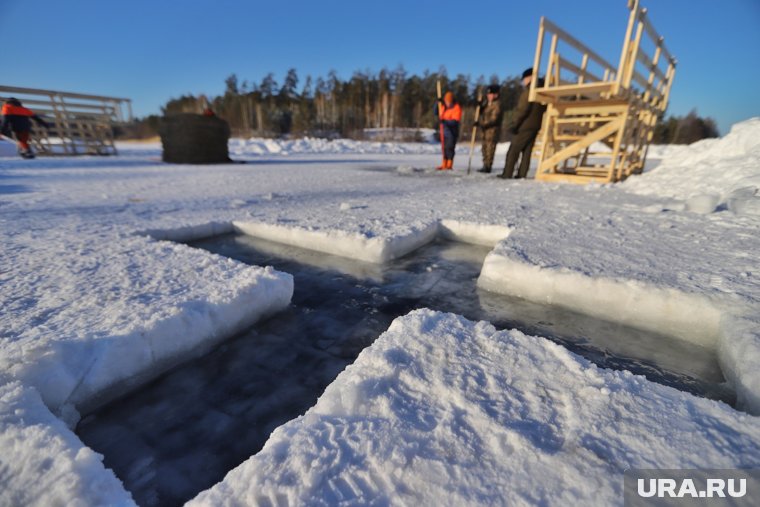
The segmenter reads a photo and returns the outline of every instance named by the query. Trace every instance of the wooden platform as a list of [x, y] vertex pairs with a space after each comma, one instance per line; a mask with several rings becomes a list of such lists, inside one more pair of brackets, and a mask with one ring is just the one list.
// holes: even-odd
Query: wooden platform
[[12, 97], [19, 99], [23, 104], [41, 117], [51, 126], [50, 131], [33, 123], [32, 139], [31, 143], [37, 155], [107, 155], [116, 154], [113, 135], [113, 125], [132, 120], [131, 99], [38, 89], [4, 86], [0, 85], [0, 102]]
[[648, 19], [647, 10], [640, 7], [639, 0], [628, 0], [629, 19], [618, 66], [613, 65], [546, 18], [541, 19], [534, 63], [534, 75], [545, 75], [544, 86], [538, 87], [536, 78], [531, 83], [530, 100], [545, 104], [547, 109], [537, 143], [538, 169], [536, 175], [538, 180], [580, 183], [620, 181], [643, 170], [649, 145], [656, 123], [666, 110], [675, 70], [676, 61], [665, 47], [663, 37], [659, 36]]

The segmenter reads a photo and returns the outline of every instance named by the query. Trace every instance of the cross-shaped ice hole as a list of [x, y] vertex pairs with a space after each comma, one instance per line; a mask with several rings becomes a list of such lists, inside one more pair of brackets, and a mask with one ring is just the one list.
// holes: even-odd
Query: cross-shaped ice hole
[[224, 235], [191, 244], [253, 265], [270, 265], [295, 277], [295, 294], [290, 308], [226, 343], [207, 355], [187, 363], [128, 396], [114, 402], [83, 419], [76, 430], [86, 445], [105, 455], [105, 464], [114, 470], [140, 505], [178, 505], [222, 479], [227, 472], [260, 450], [273, 429], [303, 413], [313, 405], [329, 383], [388, 327], [395, 318], [421, 307], [460, 314], [474, 320], [488, 320], [498, 328], [518, 328], [527, 334], [549, 337], [603, 367], [628, 370], [673, 387], [734, 404], [733, 394], [726, 387], [714, 352], [660, 335], [645, 332], [565, 310], [479, 290], [475, 283], [489, 248], [439, 240], [385, 266], [362, 262], [240, 235]]

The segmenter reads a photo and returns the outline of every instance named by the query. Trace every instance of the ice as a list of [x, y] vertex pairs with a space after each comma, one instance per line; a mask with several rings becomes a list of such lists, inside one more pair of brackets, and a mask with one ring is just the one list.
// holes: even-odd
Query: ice
[[721, 195], [714, 193], [709, 193], [705, 194], [699, 194], [691, 196], [685, 202], [686, 210], [697, 213], [704, 214], [709, 214], [715, 211], [721, 199]]
[[627, 373], [599, 369], [558, 345], [514, 331], [498, 331], [486, 323], [475, 323], [450, 314], [421, 310], [399, 319], [327, 388], [313, 409], [275, 430], [262, 451], [229, 473], [222, 482], [197, 496], [189, 505], [286, 504], [290, 505], [375, 504], [460, 505], [622, 505], [622, 472], [628, 468], [751, 468], [760, 465], [760, 423], [756, 417], [736, 418], [733, 410], [722, 404], [688, 396]]
[[[416, 308], [427, 307], [459, 313], [474, 319], [487, 319], [500, 328], [515, 328], [548, 336], [603, 366], [639, 372], [656, 381], [704, 395], [732, 401], [713, 351], [699, 349], [661, 335], [654, 335], [550, 307], [477, 290], [475, 282], [489, 248], [472, 245], [437, 242], [383, 267], [244, 236], [227, 236], [194, 243], [215, 252], [257, 265], [270, 265], [294, 275], [296, 288], [292, 307], [210, 354], [185, 365], [146, 388], [87, 417], [76, 430], [85, 443], [106, 456], [106, 464], [114, 469], [141, 505], [177, 503], [220, 481], [226, 472], [260, 450], [272, 430], [310, 409], [330, 382], [400, 316]], [[146, 469], [134, 480], [132, 470], [141, 462], [151, 463]]]

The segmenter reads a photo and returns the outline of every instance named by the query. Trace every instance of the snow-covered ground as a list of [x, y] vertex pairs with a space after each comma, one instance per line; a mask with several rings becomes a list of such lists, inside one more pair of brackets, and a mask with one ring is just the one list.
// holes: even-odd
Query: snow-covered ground
[[[755, 254], [760, 248], [757, 183], [759, 177], [760, 118], [737, 125], [725, 138], [677, 148], [652, 147], [650, 158], [665, 157], [658, 167], [623, 184], [585, 187], [502, 180], [480, 174], [464, 177], [467, 148], [461, 145], [453, 175], [423, 171], [439, 162], [437, 145], [309, 140], [232, 140], [231, 154], [252, 163], [217, 166], [176, 166], [161, 164], [158, 144], [121, 144], [119, 157], [0, 159], [0, 285], [0, 422], [3, 426], [0, 484], [0, 503], [121, 503], [129, 500], [110, 474], [55, 415], [72, 427], [81, 412], [136, 386], [185, 358], [199, 353], [288, 304], [294, 287], [289, 274], [250, 266], [165, 240], [189, 240], [237, 229], [270, 239], [375, 262], [400, 256], [439, 234], [496, 247], [487, 258], [479, 282], [483, 288], [547, 302], [669, 334], [716, 350], [724, 374], [736, 390], [741, 409], [760, 414], [760, 288]], [[760, 466], [758, 418], [630, 375], [599, 370], [548, 341], [424, 311], [401, 319], [336, 380], [309, 414], [277, 430], [266, 448], [196, 500], [207, 503], [247, 501], [347, 503], [386, 498], [405, 503], [531, 503], [564, 499], [590, 503], [622, 503], [618, 488], [625, 467]], [[76, 484], [75, 476], [87, 487], [43, 487], [48, 476]]]

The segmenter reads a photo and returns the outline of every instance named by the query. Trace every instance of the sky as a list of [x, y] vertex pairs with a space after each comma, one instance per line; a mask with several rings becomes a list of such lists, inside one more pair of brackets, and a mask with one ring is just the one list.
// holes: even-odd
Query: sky
[[[500, 0], [490, 4], [443, 0], [387, 0], [380, 2], [337, 0], [307, 1], [159, 0], [0, 0], [0, 38], [3, 42], [4, 63], [0, 67], [0, 85], [51, 89], [132, 98], [135, 115], [157, 114], [168, 99], [185, 94], [222, 94], [226, 77], [235, 72], [240, 81], [259, 81], [272, 71], [280, 85], [288, 68], [297, 68], [301, 86], [307, 74], [325, 76], [332, 69], [343, 79], [358, 71], [404, 66], [408, 72], [436, 71], [443, 64], [450, 74], [516, 76], [532, 64], [540, 16], [544, 15], [616, 65], [619, 59], [628, 16], [625, 0]], [[642, 0], [654, 25], [678, 61], [668, 114], [683, 115], [696, 108], [700, 115], [714, 118], [723, 134], [737, 121], [760, 115], [760, 0]]]

